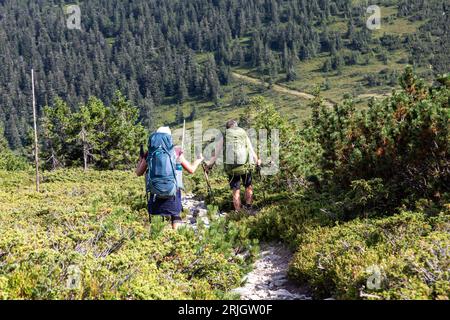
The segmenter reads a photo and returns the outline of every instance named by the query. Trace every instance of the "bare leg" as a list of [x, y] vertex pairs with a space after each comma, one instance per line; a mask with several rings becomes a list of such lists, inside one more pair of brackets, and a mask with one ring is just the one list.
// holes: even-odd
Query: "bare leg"
[[241, 208], [240, 190], [241, 189], [236, 190], [233, 190], [233, 201], [234, 207], [236, 211], [240, 211], [241, 209]]
[[173, 222], [172, 225], [173, 230], [177, 230], [183, 225], [182, 221], [175, 221], [177, 222]]
[[245, 197], [246, 205], [252, 205], [253, 203], [253, 188], [252, 186], [248, 186], [250, 187], [246, 188], [245, 193]]

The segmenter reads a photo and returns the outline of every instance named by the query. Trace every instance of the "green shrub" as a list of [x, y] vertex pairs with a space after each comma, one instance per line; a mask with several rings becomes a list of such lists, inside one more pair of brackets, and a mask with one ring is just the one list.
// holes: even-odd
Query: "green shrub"
[[244, 222], [252, 229], [250, 234], [252, 238], [267, 240], [282, 240], [296, 248], [300, 238], [306, 231], [309, 227], [333, 224], [335, 217], [325, 209], [326, 205], [324, 199], [316, 198], [308, 199], [308, 195], [303, 197], [290, 200], [279, 201], [271, 205], [265, 206], [255, 217], [245, 217]]
[[0, 156], [0, 170], [13, 171], [18, 171], [25, 170], [29, 168], [29, 166], [25, 159], [22, 158], [16, 155], [11, 152], [5, 152], [7, 153], [2, 153]]
[[15, 154], [9, 149], [8, 144], [4, 136], [4, 129], [0, 124], [0, 170], [13, 171], [17, 171], [26, 170], [29, 166], [25, 159]]
[[295, 124], [291, 123], [282, 115], [278, 112], [273, 104], [269, 103], [262, 97], [256, 97], [252, 99], [246, 115], [244, 115], [246, 125], [254, 130], [267, 130], [267, 154], [261, 159], [263, 163], [263, 168], [272, 166], [276, 161], [272, 157], [277, 155], [271, 148], [272, 142], [272, 133], [278, 129], [279, 141], [279, 161], [278, 173], [275, 175], [264, 176], [263, 187], [268, 193], [274, 192], [287, 191], [293, 194], [301, 191], [309, 185], [307, 178], [312, 176], [315, 177], [321, 177], [323, 172], [318, 164], [323, 156], [323, 151], [321, 146], [318, 142], [311, 139], [306, 139], [309, 129], [300, 129]]
[[241, 279], [256, 253], [257, 243], [249, 238], [249, 230], [245, 225], [214, 218], [209, 229], [199, 227], [197, 234], [191, 228], [183, 228], [177, 232], [171, 230], [169, 223], [156, 218], [150, 227], [146, 209], [141, 206], [144, 196], [142, 179], [134, 178], [133, 172], [105, 171], [60, 170], [43, 173], [44, 181], [41, 186], [42, 193], [34, 192], [32, 173], [22, 172], [15, 173], [0, 171], [0, 287], [0, 299], [217, 299], [228, 296], [227, 292], [240, 285]]
[[386, 197], [373, 198], [363, 206], [367, 209], [371, 207], [380, 212], [396, 212], [392, 209], [400, 206], [401, 202], [422, 197], [439, 201], [440, 193], [448, 189], [450, 158], [449, 102], [450, 90], [448, 82], [439, 81], [443, 84], [434, 87], [426, 84], [413, 73], [412, 68], [408, 68], [400, 79], [402, 89], [394, 92], [392, 96], [381, 101], [372, 101], [368, 109], [357, 110], [353, 101], [348, 100], [331, 108], [317, 100], [312, 104], [313, 115], [308, 127], [311, 134], [309, 138], [319, 143], [323, 150], [323, 157], [319, 164], [324, 172], [330, 172], [327, 178], [346, 192], [354, 188], [355, 181], [373, 181], [378, 178]]
[[[404, 212], [396, 216], [377, 220], [357, 220], [332, 227], [320, 227], [311, 229], [302, 236], [298, 250], [290, 266], [290, 276], [300, 281], [309, 283], [318, 297], [334, 296], [339, 299], [450, 299], [450, 293], [450, 215], [444, 213], [434, 218], [428, 218], [423, 213]], [[380, 271], [379, 287], [368, 286], [367, 282], [374, 273], [374, 269]]]

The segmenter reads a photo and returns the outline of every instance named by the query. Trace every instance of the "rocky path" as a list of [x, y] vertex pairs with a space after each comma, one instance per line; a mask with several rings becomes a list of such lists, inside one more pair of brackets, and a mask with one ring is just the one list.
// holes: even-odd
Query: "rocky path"
[[262, 243], [261, 248], [260, 257], [255, 261], [253, 271], [246, 276], [246, 282], [244, 286], [233, 291], [239, 293], [242, 300], [311, 300], [307, 293], [307, 290], [290, 281], [287, 276], [288, 265], [292, 258], [292, 254], [286, 246], [280, 243]]
[[[254, 264], [253, 269], [245, 278], [243, 287], [238, 288], [232, 291], [241, 295], [241, 299], [246, 300], [309, 300], [312, 298], [307, 295], [307, 290], [290, 281], [287, 276], [288, 265], [292, 258], [292, 253], [286, 246], [281, 243], [262, 243], [261, 248], [260, 255]], [[188, 209], [190, 213], [186, 216], [185, 223], [192, 226], [195, 230], [198, 219], [201, 219], [206, 226], [210, 224], [207, 214], [207, 208], [203, 201], [196, 200], [193, 195], [186, 195], [183, 199], [183, 208]]]
[[209, 219], [207, 216], [207, 209], [206, 204], [202, 201], [197, 200], [193, 194], [187, 194], [182, 199], [182, 205], [184, 209], [188, 209], [189, 211], [184, 220], [185, 224], [189, 225], [195, 229], [199, 219], [208, 227], [210, 223]]

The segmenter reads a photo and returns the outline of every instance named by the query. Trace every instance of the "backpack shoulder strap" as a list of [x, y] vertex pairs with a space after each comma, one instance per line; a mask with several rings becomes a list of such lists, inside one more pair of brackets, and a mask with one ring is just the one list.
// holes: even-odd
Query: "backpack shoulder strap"
[[[161, 146], [162, 150], [169, 156], [170, 161], [173, 175], [174, 179], [176, 179], [176, 174], [175, 165], [173, 161], [171, 151], [167, 150], [166, 146], [162, 145]], [[172, 150], [174, 153], [174, 149], [172, 146]]]

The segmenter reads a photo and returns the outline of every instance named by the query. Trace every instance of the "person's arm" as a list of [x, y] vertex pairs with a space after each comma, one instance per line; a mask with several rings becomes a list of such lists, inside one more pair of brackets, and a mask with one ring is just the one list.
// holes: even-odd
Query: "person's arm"
[[208, 162], [207, 165], [208, 167], [212, 167], [215, 163], [217, 160], [219, 156], [223, 151], [223, 145], [224, 143], [223, 136], [218, 142], [216, 145], [215, 151], [214, 154]]
[[253, 159], [255, 164], [259, 166], [261, 165], [261, 161], [258, 157], [254, 149], [250, 139], [251, 138], [247, 137], [247, 143], [249, 147], [250, 151], [250, 154]]
[[147, 170], [147, 164], [146, 160], [147, 156], [147, 153], [146, 153], [143, 158], [140, 158], [136, 169], [135, 172], [137, 176], [143, 176]]
[[184, 155], [180, 155], [179, 160], [181, 164], [186, 171], [191, 174], [195, 173], [199, 166], [204, 160], [204, 158], [201, 154], [198, 159], [195, 160], [193, 164], [192, 164], [186, 159], [185, 159]]

